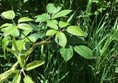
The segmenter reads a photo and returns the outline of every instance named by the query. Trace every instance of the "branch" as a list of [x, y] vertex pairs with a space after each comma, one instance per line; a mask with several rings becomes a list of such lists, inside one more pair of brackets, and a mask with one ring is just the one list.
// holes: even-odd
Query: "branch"
[[8, 70], [1, 74], [0, 75], [0, 83], [1, 83], [5, 80], [13, 73], [14, 73], [14, 70], [15, 72], [17, 65], [18, 67], [18, 60], [12, 67], [12, 68]]
[[53, 36], [51, 36], [45, 40], [32, 44], [34, 45], [26, 52], [26, 56], [27, 55], [31, 54], [36, 47], [40, 45], [50, 43], [52, 41], [47, 41]]

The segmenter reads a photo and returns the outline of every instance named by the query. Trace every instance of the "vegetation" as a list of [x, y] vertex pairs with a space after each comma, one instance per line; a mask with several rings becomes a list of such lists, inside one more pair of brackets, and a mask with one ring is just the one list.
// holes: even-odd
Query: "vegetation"
[[118, 79], [118, 4], [118, 0], [60, 0], [0, 0], [0, 11], [1, 15], [0, 20], [0, 83], [79, 83], [117, 83]]

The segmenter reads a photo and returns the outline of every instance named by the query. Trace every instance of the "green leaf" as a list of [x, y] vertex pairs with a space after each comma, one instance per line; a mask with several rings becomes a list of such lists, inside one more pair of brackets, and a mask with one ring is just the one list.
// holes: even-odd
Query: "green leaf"
[[20, 83], [21, 77], [21, 76], [22, 75], [18, 74], [13, 78], [12, 83]]
[[33, 21], [33, 19], [27, 17], [23, 17], [19, 19], [18, 22], [18, 23], [23, 22]]
[[57, 9], [53, 11], [53, 14], [57, 13], [63, 8], [61, 6], [57, 6], [56, 8]]
[[79, 45], [81, 46], [75, 46], [74, 49], [79, 55], [87, 59], [94, 59], [93, 52], [91, 49], [83, 45]]
[[56, 34], [58, 32], [56, 30], [52, 29], [50, 31], [49, 29], [46, 33], [46, 36], [52, 36]]
[[28, 64], [27, 63], [25, 70], [28, 71], [36, 68], [44, 64], [44, 61], [38, 61], [36, 60], [32, 62]]
[[17, 37], [21, 34], [20, 33], [18, 29], [16, 27], [14, 31], [11, 35], [13, 35], [11, 36]]
[[0, 27], [1, 28], [7, 27], [13, 25], [10, 23], [6, 23], [4, 24]]
[[32, 79], [27, 75], [26, 75], [23, 80], [24, 82], [25, 83], [34, 83]]
[[53, 3], [49, 3], [46, 7], [48, 13], [53, 13], [54, 10], [56, 10], [56, 8]]
[[56, 18], [62, 17], [65, 16], [71, 12], [73, 11], [71, 10], [63, 10], [54, 15], [53, 19]]
[[14, 19], [15, 15], [14, 11], [13, 10], [9, 10], [4, 12], [0, 15], [3, 17], [7, 19], [12, 19], [10, 20]]
[[15, 55], [17, 54], [15, 50], [8, 48], [6, 48], [7, 50], [8, 51]]
[[42, 25], [39, 24], [38, 26], [36, 23], [30, 23], [32, 22], [29, 23], [30, 25], [33, 29], [33, 31], [37, 31], [37, 32], [41, 30], [43, 28], [38, 28]]
[[17, 56], [17, 58], [20, 64], [20, 66], [22, 69], [25, 65], [26, 61], [26, 56], [24, 55], [21, 55]]
[[11, 35], [15, 37], [18, 37], [20, 34], [18, 28], [17, 30], [17, 26], [13, 25], [6, 27], [1, 29], [2, 33], [3, 31], [4, 33], [5, 38], [6, 36]]
[[24, 30], [28, 30], [29, 31], [30, 30], [31, 32], [32, 28], [29, 24], [23, 23], [20, 24], [19, 24], [16, 26], [20, 29]]
[[21, 37], [22, 38], [26, 37], [27, 39], [27, 35], [33, 30], [31, 29], [32, 30], [28, 29], [30, 30], [26, 30], [22, 32]]
[[72, 46], [67, 47], [69, 48], [62, 48], [60, 49], [60, 53], [64, 60], [67, 61], [71, 59], [73, 55], [73, 50]]
[[58, 30], [58, 24], [57, 26], [58, 22], [55, 20], [50, 20], [52, 21], [47, 21], [47, 26], [56, 30]]
[[62, 32], [57, 32], [56, 36], [55, 37], [55, 42], [60, 45], [60, 46], [65, 47], [67, 42], [67, 39], [64, 33]]
[[33, 36], [35, 39], [35, 41], [39, 39], [42, 39], [45, 35], [45, 33], [41, 32], [39, 32], [37, 33], [32, 34], [29, 36]]
[[[15, 41], [15, 42], [17, 46], [18, 51], [21, 52], [23, 50], [25, 50], [25, 46], [26, 40], [25, 39], [23, 40], [19, 40]], [[13, 45], [12, 49], [15, 50], [15, 47]]]
[[82, 31], [80, 27], [76, 26], [70, 26], [67, 28], [67, 32], [73, 35], [78, 36], [85, 36], [84, 32]]
[[7, 79], [8, 77], [9, 79], [9, 77], [13, 72], [14, 74], [15, 69], [13, 68], [12, 68], [8, 70], [3, 73], [0, 74], [0, 83], [1, 83]]
[[26, 41], [28, 42], [32, 42], [30, 41], [35, 42], [40, 38], [41, 39], [46, 35], [44, 33], [40, 32], [32, 34], [30, 36], [26, 37]]
[[19, 52], [22, 52], [20, 51], [25, 50], [26, 39], [25, 41], [25, 39], [23, 40], [18, 40], [17, 39], [16, 44], [18, 47]]
[[2, 39], [2, 46], [4, 54], [4, 58], [6, 58], [6, 51], [5, 51], [7, 46], [10, 42], [10, 37], [6, 37]]
[[35, 18], [36, 18], [35, 22], [44, 22], [49, 20], [50, 18], [50, 16], [46, 13], [44, 13], [44, 14], [36, 16]]
[[39, 32], [37, 33], [31, 34], [36, 37], [36, 39], [40, 38], [41, 40], [45, 35], [45, 33], [43, 32]]
[[115, 68], [115, 73], [118, 73], [118, 67]]
[[59, 27], [61, 28], [65, 27], [69, 25], [67, 22], [59, 21]]
[[27, 42], [36, 42], [36, 40], [37, 40], [35, 36], [31, 35], [29, 36], [26, 38], [25, 38]]
[[62, 8], [61, 6], [57, 6], [56, 4], [56, 7], [53, 3], [49, 3], [46, 7], [48, 13], [53, 13], [54, 14], [60, 11]]
[[18, 52], [18, 46], [16, 45], [16, 41], [15, 37], [13, 37], [12, 42], [12, 49], [14, 47], [13, 51], [14, 50], [15, 50], [17, 54]]
[[[19, 74], [20, 70], [16, 69], [15, 69], [8, 78], [8, 79], [12, 79], [12, 81], [14, 77]], [[12, 65], [12, 64], [11, 63], [11, 65]]]

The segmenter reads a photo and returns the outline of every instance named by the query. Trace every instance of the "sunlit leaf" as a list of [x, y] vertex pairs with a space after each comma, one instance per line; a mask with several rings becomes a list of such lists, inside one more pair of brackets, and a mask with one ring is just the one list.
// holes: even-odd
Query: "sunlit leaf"
[[67, 43], [67, 39], [64, 33], [62, 32], [57, 32], [56, 36], [55, 37], [55, 42], [60, 45], [60, 46], [65, 47]]
[[[25, 39], [23, 40], [19, 40], [15, 41], [15, 42], [17, 46], [18, 51], [21, 52], [23, 50], [25, 50], [25, 46], [26, 40]], [[12, 49], [15, 49], [13, 45]]]
[[44, 61], [38, 61], [36, 60], [32, 62], [27, 64], [25, 68], [25, 70], [29, 71], [30, 70], [34, 69], [44, 64]]
[[55, 14], [53, 18], [57, 18], [65, 16], [71, 12], [73, 11], [71, 10], [63, 10], [61, 11], [56, 14]]
[[46, 36], [52, 36], [56, 34], [58, 32], [56, 30], [52, 29], [50, 31], [49, 29], [46, 33]]
[[69, 25], [67, 22], [59, 21], [59, 27], [61, 28], [65, 27]]
[[24, 82], [25, 83], [34, 83], [32, 79], [27, 75], [26, 75], [23, 80]]
[[22, 75], [18, 74], [13, 78], [12, 83], [22, 83], [20, 82], [21, 80], [21, 76]]
[[84, 32], [82, 31], [80, 27], [76, 26], [70, 26], [67, 28], [67, 32], [73, 35], [78, 36], [85, 36]]
[[58, 22], [55, 20], [50, 20], [52, 21], [47, 21], [47, 26], [54, 29], [58, 30], [58, 24], [57, 26]]
[[52, 4], [54, 3], [49, 3], [46, 7], [48, 13], [53, 13], [54, 14], [60, 11], [62, 7], [57, 5]]
[[11, 35], [15, 37], [18, 37], [20, 34], [19, 29], [18, 31], [17, 27]]
[[17, 26], [13, 25], [6, 27], [1, 29], [2, 33], [3, 31], [4, 33], [5, 38], [6, 36], [11, 35], [17, 37], [20, 35], [19, 30], [18, 32]]
[[[17, 54], [18, 52], [18, 44], [17, 46], [15, 37], [13, 37], [12, 42], [12, 49], [15, 50], [16, 52]], [[14, 48], [14, 49], [13, 49], [13, 48]]]
[[12, 19], [10, 20], [14, 19], [15, 15], [14, 11], [13, 10], [9, 10], [4, 12], [1, 14], [2, 17], [8, 19]]
[[19, 24], [20, 22], [24, 22], [33, 21], [33, 19], [27, 17], [23, 17], [18, 20]]
[[5, 73], [0, 74], [0, 83], [1, 83], [7, 79], [14, 71], [14, 69], [10, 69], [4, 72]]
[[50, 18], [50, 16], [46, 13], [44, 13], [44, 14], [36, 16], [35, 18], [36, 18], [35, 22], [44, 22], [49, 20]]
[[1, 28], [7, 27], [13, 25], [10, 23], [6, 23], [4, 24], [0, 27]]
[[20, 55], [18, 56], [17, 57], [17, 58], [20, 64], [20, 66], [22, 69], [25, 65], [26, 61], [25, 59], [26, 59], [25, 55]]
[[23, 23], [20, 24], [19, 23], [17, 27], [20, 29], [25, 30], [29, 30], [27, 31], [32, 30], [32, 28], [29, 24]]

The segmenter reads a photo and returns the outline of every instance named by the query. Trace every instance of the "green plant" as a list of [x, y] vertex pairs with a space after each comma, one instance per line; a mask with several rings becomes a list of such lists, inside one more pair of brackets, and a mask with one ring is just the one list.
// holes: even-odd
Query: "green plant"
[[[7, 23], [3, 24], [0, 28], [3, 33], [2, 36], [2, 46], [4, 53], [4, 57], [5, 59], [8, 57], [6, 53], [6, 51], [10, 52], [15, 55], [16, 59], [16, 61], [12, 67], [12, 68], [1, 74], [0, 75], [0, 80], [1, 82], [8, 78], [11, 74], [16, 73], [14, 77], [13, 75], [13, 79], [12, 82], [15, 83], [20, 83], [22, 75], [23, 74], [24, 76], [23, 81], [24, 79], [24, 83], [30, 82], [33, 83], [32, 79], [27, 75], [26, 75], [25, 71], [29, 71], [44, 64], [44, 61], [35, 60], [29, 63], [27, 63], [28, 59], [29, 59], [30, 55], [34, 50], [34, 49], [40, 45], [48, 43], [49, 43], [51, 46], [53, 41], [54, 43], [58, 45], [60, 52], [61, 55], [65, 61], [67, 61], [71, 59], [73, 55], [73, 50], [83, 57], [89, 59], [93, 59], [94, 57], [91, 49], [84, 45], [77, 44], [73, 45], [71, 44], [72, 42], [67, 39], [74, 37], [74, 39], [75, 40], [82, 40], [84, 41], [85, 34], [79, 26], [74, 26], [62, 20], [65, 20], [65, 16], [71, 12], [73, 11], [71, 10], [62, 10], [62, 7], [60, 6], [55, 6], [54, 4], [50, 3], [46, 6], [47, 12], [40, 15], [35, 16], [35, 22], [39, 23], [41, 26], [42, 30], [43, 30], [45, 35], [42, 37], [41, 41], [38, 42], [39, 38], [40, 38], [38, 33], [37, 32], [33, 32], [33, 27], [29, 24], [26, 22], [34, 21], [33, 19], [26, 17], [20, 17], [22, 18], [18, 19], [18, 22], [14, 21], [15, 15], [14, 11], [13, 10], [9, 10], [2, 13], [1, 16], [5, 19], [11, 20], [13, 22], [11, 23]], [[20, 68], [17, 67], [20, 66]], [[73, 36], [77, 36], [75, 37]], [[85, 52], [86, 50], [86, 54]]]
[[14, 83], [18, 82], [23, 83], [31, 82], [40, 83], [95, 83], [117, 83], [118, 65], [118, 56], [117, 58], [118, 52], [118, 27], [117, 29], [118, 19], [117, 15], [118, 11], [118, 1], [116, 0], [58, 0], [0, 0], [0, 11], [1, 15], [0, 20], [0, 79], [1, 83]]
[[[19, 83], [21, 78], [21, 76], [22, 72], [25, 77], [24, 76], [24, 81], [30, 80], [31, 78], [25, 74], [25, 70], [28, 71], [29, 71], [45, 63], [43, 62], [45, 61], [41, 61], [35, 60], [34, 61], [30, 63], [26, 63], [28, 59], [30, 54], [33, 50], [31, 49], [35, 47], [35, 43], [34, 46], [28, 50], [29, 49], [24, 47], [26, 47], [26, 43], [30, 42], [34, 42], [36, 40], [30, 35], [31, 36], [27, 36], [30, 32], [31, 34], [32, 28], [29, 24], [23, 22], [32, 21], [34, 21], [30, 18], [26, 17], [21, 18], [18, 20], [18, 24], [15, 23], [13, 19], [14, 19], [15, 15], [14, 11], [11, 10], [4, 12], [0, 15], [4, 18], [12, 21], [12, 23], [6, 23], [4, 24], [0, 27], [2, 32], [3, 32], [2, 37], [2, 47], [4, 52], [4, 56], [5, 60], [7, 58], [6, 51], [6, 50], [10, 52], [15, 55], [15, 56], [17, 60], [14, 64], [11, 69], [7, 70], [7, 71], [0, 75], [0, 82], [4, 81], [7, 78], [13, 73], [15, 72], [16, 73], [16, 77], [15, 75], [14, 78], [12, 82], [14, 83], [18, 82]], [[20, 69], [17, 69], [17, 66], [20, 65]]]

